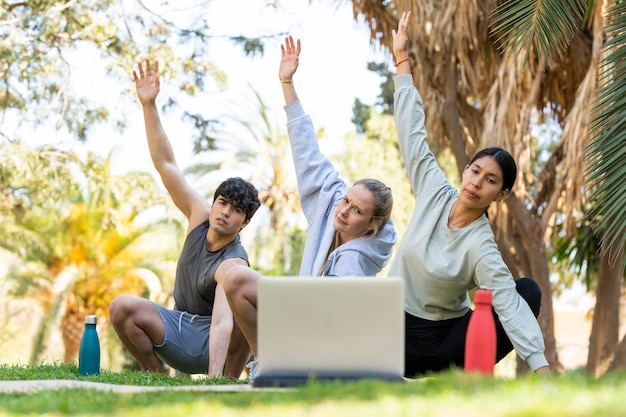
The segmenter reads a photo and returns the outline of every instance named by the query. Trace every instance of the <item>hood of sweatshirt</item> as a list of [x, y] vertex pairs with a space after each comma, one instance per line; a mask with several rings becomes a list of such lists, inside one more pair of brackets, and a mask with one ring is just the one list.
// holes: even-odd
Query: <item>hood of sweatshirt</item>
[[323, 275], [342, 276], [375, 276], [386, 266], [392, 254], [394, 244], [396, 243], [397, 237], [393, 223], [391, 219], [389, 220], [376, 236], [365, 236], [348, 241], [337, 248], [330, 254]]

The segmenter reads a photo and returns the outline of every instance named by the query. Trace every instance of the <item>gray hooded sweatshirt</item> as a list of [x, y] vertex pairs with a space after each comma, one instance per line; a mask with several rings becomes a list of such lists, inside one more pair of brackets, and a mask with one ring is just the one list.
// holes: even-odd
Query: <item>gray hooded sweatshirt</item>
[[339, 202], [345, 195], [348, 188], [345, 182], [340, 179], [332, 164], [320, 151], [313, 124], [309, 116], [305, 114], [301, 102], [298, 100], [285, 106], [288, 123], [288, 131], [297, 178], [300, 200], [308, 225], [308, 231], [300, 271], [300, 276], [317, 276], [321, 275], [340, 276], [375, 276], [387, 263], [392, 253], [392, 249], [397, 238], [393, 223], [390, 218], [376, 236], [365, 236], [351, 240], [341, 245], [330, 254], [322, 272], [326, 257], [334, 238], [333, 216]]

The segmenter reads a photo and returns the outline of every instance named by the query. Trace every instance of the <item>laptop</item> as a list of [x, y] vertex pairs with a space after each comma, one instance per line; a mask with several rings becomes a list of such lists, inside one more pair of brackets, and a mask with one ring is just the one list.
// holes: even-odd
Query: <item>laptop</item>
[[373, 379], [389, 381], [403, 381], [404, 363], [404, 282], [398, 277], [261, 277], [258, 288], [258, 349], [259, 365], [257, 377], [252, 382], [252, 387], [285, 387], [301, 385], [313, 380], [346, 380]]

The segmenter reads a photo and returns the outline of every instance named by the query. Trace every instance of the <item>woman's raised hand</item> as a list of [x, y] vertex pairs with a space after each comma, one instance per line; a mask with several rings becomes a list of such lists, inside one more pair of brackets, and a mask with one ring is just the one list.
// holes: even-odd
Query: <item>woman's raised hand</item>
[[282, 82], [290, 82], [297, 69], [299, 61], [298, 60], [301, 49], [299, 38], [295, 43], [292, 35], [285, 38], [285, 44], [280, 46], [282, 55], [279, 70], [279, 77]]
[[395, 58], [396, 62], [398, 62], [408, 57], [408, 40], [407, 27], [411, 12], [410, 11], [406, 12], [403, 12], [400, 18], [398, 26], [398, 30], [392, 30], [393, 44], [392, 48], [392, 52]]

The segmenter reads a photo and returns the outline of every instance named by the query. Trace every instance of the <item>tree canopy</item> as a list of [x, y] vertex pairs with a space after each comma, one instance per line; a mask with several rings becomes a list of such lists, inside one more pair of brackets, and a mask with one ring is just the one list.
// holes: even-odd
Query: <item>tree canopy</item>
[[[263, 54], [263, 37], [247, 38], [239, 33], [214, 35], [204, 12], [208, 3], [199, 1], [161, 2], [157, 5], [139, 0], [85, 0], [38, 0], [25, 2], [17, 1], [3, 1], [0, 5], [0, 136], [7, 136], [3, 128], [7, 120], [17, 120], [34, 125], [53, 122], [56, 128], [64, 128], [73, 136], [82, 141], [87, 140], [89, 129], [99, 122], [106, 122], [121, 128], [125, 126], [123, 115], [111, 113], [100, 97], [93, 98], [90, 91], [78, 91], [72, 79], [80, 75], [85, 77], [88, 84], [94, 86], [100, 82], [98, 77], [102, 69], [108, 77], [128, 80], [138, 59], [157, 52], [164, 62], [164, 72], [169, 74], [183, 93], [193, 96], [213, 85], [222, 85], [226, 76], [213, 64], [209, 53], [210, 41], [214, 36], [226, 37], [242, 48], [242, 53], [249, 55]], [[93, 74], [77, 74], [76, 64], [78, 60], [93, 62]], [[211, 123], [196, 114], [190, 115], [199, 126], [207, 126]], [[169, 106], [176, 104], [170, 99]]]

